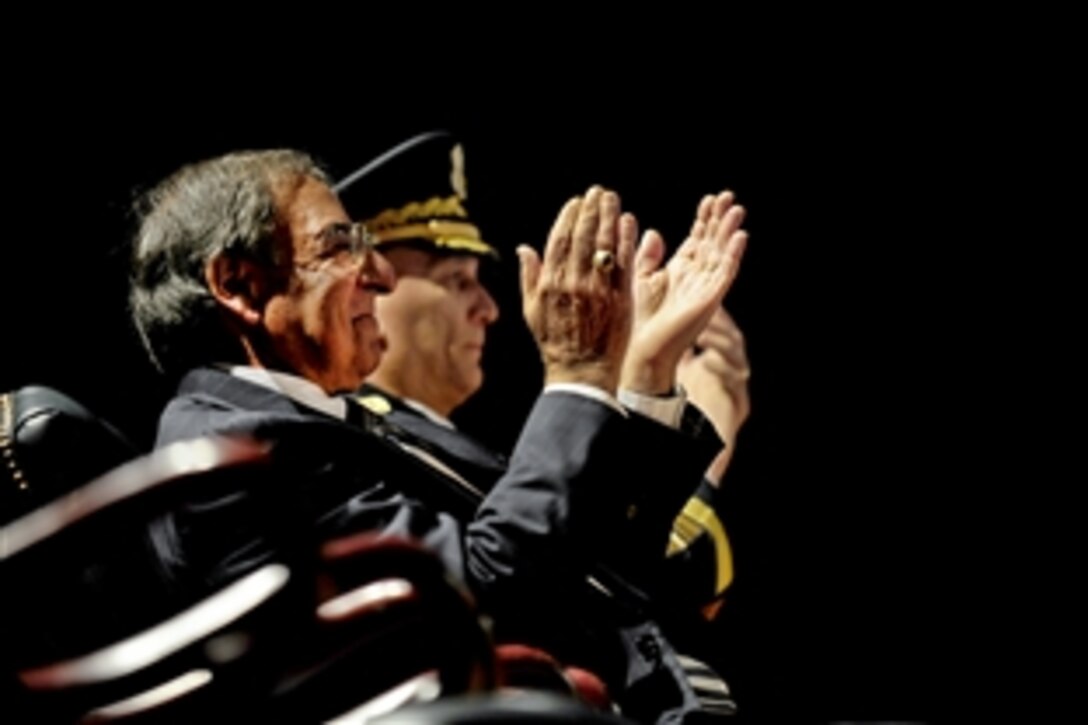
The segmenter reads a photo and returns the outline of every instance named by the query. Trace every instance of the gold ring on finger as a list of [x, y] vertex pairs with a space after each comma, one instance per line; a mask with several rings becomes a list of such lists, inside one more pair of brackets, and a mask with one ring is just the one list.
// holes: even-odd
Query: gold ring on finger
[[593, 267], [597, 270], [606, 274], [611, 272], [615, 265], [615, 256], [613, 252], [609, 250], [599, 249], [594, 252], [592, 261]]

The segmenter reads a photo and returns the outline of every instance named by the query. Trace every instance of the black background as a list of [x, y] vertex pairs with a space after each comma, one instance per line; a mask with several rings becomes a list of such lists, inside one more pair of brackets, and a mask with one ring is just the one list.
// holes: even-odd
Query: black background
[[947, 456], [956, 447], [957, 409], [949, 404], [954, 345], [966, 332], [948, 289], [970, 240], [945, 216], [964, 201], [942, 193], [961, 176], [970, 133], [950, 105], [959, 91], [931, 89], [904, 69], [885, 68], [876, 83], [854, 59], [814, 66], [797, 61], [780, 68], [763, 57], [759, 78], [747, 80], [705, 58], [594, 67], [593, 60], [543, 72], [500, 73], [511, 57], [498, 52], [469, 71], [453, 58], [429, 71], [395, 71], [403, 61], [387, 55], [358, 75], [340, 68], [333, 83], [316, 62], [312, 73], [281, 77], [269, 59], [135, 72], [145, 58], [85, 68], [75, 61], [56, 76], [16, 82], [8, 94], [7, 237], [0, 253], [4, 326], [0, 389], [41, 382], [70, 393], [146, 445], [165, 397], [128, 324], [125, 307], [128, 209], [134, 195], [183, 163], [235, 149], [289, 146], [309, 150], [339, 176], [414, 132], [449, 127], [465, 138], [470, 209], [487, 239], [507, 252], [495, 288], [504, 312], [485, 357], [486, 389], [458, 416], [466, 428], [499, 447], [510, 445], [541, 378], [532, 343], [519, 321], [514, 246], [525, 241], [538, 247], [563, 200], [597, 182], [614, 188], [643, 224], [658, 227], [672, 246], [681, 241], [700, 195], [729, 187], [749, 210], [750, 247], [726, 304], [746, 334], [752, 366], [753, 411], [726, 482], [734, 494], [731, 531], [738, 573], [725, 615], [703, 651], [726, 672], [747, 714], [766, 717], [920, 717], [941, 709], [966, 661], [968, 620], [956, 592], [966, 561], [945, 523], [966, 493], [964, 468]]

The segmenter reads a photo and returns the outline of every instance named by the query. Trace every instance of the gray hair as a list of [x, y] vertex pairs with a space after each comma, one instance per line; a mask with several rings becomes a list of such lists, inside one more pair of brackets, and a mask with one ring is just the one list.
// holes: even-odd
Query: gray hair
[[308, 155], [291, 149], [234, 153], [183, 167], [147, 193], [137, 205], [139, 225], [134, 244], [129, 303], [134, 323], [154, 365], [162, 372], [175, 376], [199, 364], [242, 361], [238, 339], [227, 330], [205, 280], [206, 263], [221, 254], [275, 263], [274, 237], [280, 226], [275, 193], [276, 185], [313, 178], [328, 184], [328, 177]]

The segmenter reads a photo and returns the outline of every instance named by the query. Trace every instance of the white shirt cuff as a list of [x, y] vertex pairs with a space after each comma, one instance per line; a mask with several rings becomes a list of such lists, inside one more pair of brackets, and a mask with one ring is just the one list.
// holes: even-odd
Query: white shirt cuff
[[659, 422], [674, 429], [679, 429], [686, 403], [686, 392], [678, 385], [673, 395], [665, 396], [646, 395], [625, 389], [620, 390], [618, 396], [620, 402], [629, 409]]

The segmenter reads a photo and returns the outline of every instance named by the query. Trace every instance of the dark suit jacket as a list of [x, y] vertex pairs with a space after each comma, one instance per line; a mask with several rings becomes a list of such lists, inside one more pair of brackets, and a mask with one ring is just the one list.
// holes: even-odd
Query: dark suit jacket
[[[721, 446], [708, 420], [689, 405], [680, 430], [674, 430], [633, 412], [625, 430], [624, 456], [635, 465], [632, 473], [647, 486], [628, 491], [623, 503], [629, 515], [613, 540], [604, 543], [609, 565], [658, 604], [676, 609], [682, 613], [719, 599], [728, 583], [720, 572], [732, 570], [731, 553], [724, 536], [721, 489], [712, 486], [702, 477], [706, 462]], [[401, 436], [405, 436], [484, 491], [489, 491], [507, 470], [508, 459], [463, 432], [436, 423], [394, 395], [369, 384], [362, 387], [355, 398], [369, 410], [384, 419]], [[667, 549], [676, 553], [665, 559]]]
[[628, 523], [630, 509], [646, 500], [653, 482], [636, 476], [626, 450], [627, 420], [608, 406], [585, 397], [562, 393], [543, 394], [535, 404], [507, 467], [482, 498], [403, 448], [405, 436], [374, 416], [364, 415], [360, 425], [352, 425], [308, 408], [276, 392], [212, 369], [190, 371], [161, 417], [157, 446], [204, 435], [244, 435], [271, 442], [274, 465], [263, 477], [225, 481], [223, 491], [189, 502], [153, 525], [151, 536], [170, 585], [187, 594], [237, 577], [279, 553], [301, 531], [318, 539], [365, 530], [415, 538], [437, 553], [449, 570], [469, 585], [506, 637], [544, 646], [566, 661], [587, 665], [603, 675], [630, 715], [646, 719], [676, 708], [692, 708], [693, 696], [673, 683], [680, 670], [671, 648], [645, 614], [636, 587], [611, 586], [613, 593], [589, 601], [583, 595], [586, 576]]

